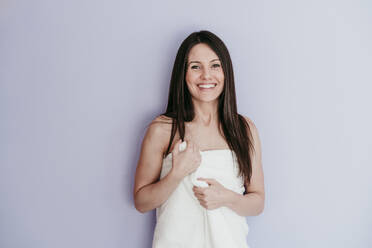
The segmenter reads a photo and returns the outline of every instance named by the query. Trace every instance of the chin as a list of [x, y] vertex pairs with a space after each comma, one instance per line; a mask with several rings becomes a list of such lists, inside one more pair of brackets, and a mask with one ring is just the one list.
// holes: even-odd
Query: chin
[[204, 96], [200, 97], [200, 96], [198, 97], [192, 97], [196, 100], [200, 102], [209, 102], [209, 103], [217, 101], [218, 103], [219, 96], [208, 96], [210, 97]]

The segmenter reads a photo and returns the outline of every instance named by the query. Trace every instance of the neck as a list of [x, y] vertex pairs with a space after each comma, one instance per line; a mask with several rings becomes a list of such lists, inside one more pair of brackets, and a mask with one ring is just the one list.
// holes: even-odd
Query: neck
[[193, 122], [201, 124], [204, 126], [211, 126], [217, 124], [218, 124], [218, 101], [210, 102], [205, 102], [193, 101], [194, 109], [195, 113], [195, 117], [193, 121]]

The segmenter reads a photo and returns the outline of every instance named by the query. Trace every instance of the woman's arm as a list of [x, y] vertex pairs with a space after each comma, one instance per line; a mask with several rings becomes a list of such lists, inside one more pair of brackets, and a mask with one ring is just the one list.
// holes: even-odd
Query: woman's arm
[[141, 152], [136, 171], [134, 189], [134, 201], [135, 207], [139, 212], [144, 213], [153, 209], [159, 206], [168, 199], [168, 198], [178, 185], [182, 179], [172, 170], [163, 178], [159, 180], [163, 159], [164, 148], [168, 141], [171, 125], [164, 124], [164, 120], [160, 121], [161, 116], [151, 123], [146, 133], [142, 143]]
[[251, 183], [248, 185], [246, 182], [246, 190], [247, 194], [241, 195], [229, 190], [226, 197], [226, 206], [230, 208], [240, 215], [243, 216], [254, 216], [258, 215], [263, 212], [265, 200], [264, 179], [262, 163], [261, 144], [257, 128], [251, 120], [247, 117], [245, 117], [250, 127], [252, 133], [254, 150], [254, 154], [252, 154], [252, 172]]
[[226, 207], [228, 207], [234, 211], [238, 214], [242, 216], [256, 216], [262, 213], [264, 208], [264, 193], [260, 192], [251, 192], [244, 195], [239, 194], [230, 190], [229, 194], [228, 192]]

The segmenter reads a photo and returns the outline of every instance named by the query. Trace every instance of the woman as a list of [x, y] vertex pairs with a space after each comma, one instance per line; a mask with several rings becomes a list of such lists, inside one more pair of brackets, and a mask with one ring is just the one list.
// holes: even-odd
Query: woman
[[150, 123], [143, 141], [135, 178], [134, 193], [135, 208], [142, 213], [155, 209], [157, 218], [153, 241], [153, 248], [194, 247], [230, 247], [248, 247], [245, 240], [249, 229], [244, 216], [257, 216], [263, 211], [265, 198], [260, 139], [257, 130], [252, 120], [237, 113], [235, 90], [232, 64], [228, 50], [222, 41], [214, 34], [208, 31], [193, 32], [184, 40], [179, 49], [175, 60], [170, 84], [168, 104], [166, 112], [156, 118]]

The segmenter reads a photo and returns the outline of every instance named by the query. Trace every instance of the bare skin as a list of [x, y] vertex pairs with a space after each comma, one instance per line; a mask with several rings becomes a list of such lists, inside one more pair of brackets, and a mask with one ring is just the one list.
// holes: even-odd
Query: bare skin
[[[191, 49], [188, 59], [189, 63], [186, 75], [187, 86], [192, 96], [195, 112], [194, 120], [185, 124], [185, 139], [188, 143], [185, 151], [179, 152], [178, 147], [181, 142], [178, 131], [171, 145], [172, 157], [172, 169], [165, 177], [159, 180], [163, 158], [167, 149], [171, 130], [171, 121], [168, 117], [160, 116], [153, 120], [146, 132], [142, 145], [140, 157], [137, 166], [134, 189], [134, 199], [136, 209], [143, 213], [154, 209], [166, 201], [184, 177], [196, 170], [200, 164], [201, 160], [199, 151], [222, 149], [229, 149], [228, 145], [220, 133], [218, 126], [219, 122], [217, 112], [218, 98], [223, 89], [224, 75], [218, 56], [206, 44], [197, 44]], [[252, 176], [250, 185], [246, 183], [247, 195], [240, 195], [224, 187], [215, 180], [210, 178], [200, 179], [206, 181], [210, 186], [206, 188], [193, 187], [194, 193], [201, 205], [207, 209], [214, 209], [224, 206], [230, 208], [238, 214], [244, 216], [251, 216], [260, 214], [263, 210], [265, 197], [263, 172], [261, 158], [261, 146], [257, 129], [251, 120], [246, 117], [251, 129], [254, 140], [255, 154], [252, 154]], [[206, 89], [198, 86], [202, 85], [214, 84], [213, 88]]]

